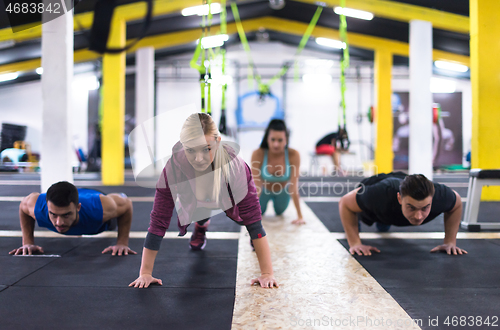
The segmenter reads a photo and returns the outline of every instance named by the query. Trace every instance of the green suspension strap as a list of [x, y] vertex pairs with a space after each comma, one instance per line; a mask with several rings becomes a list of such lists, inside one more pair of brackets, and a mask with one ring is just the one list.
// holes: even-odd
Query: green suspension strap
[[[254, 75], [257, 82], [259, 93], [263, 96], [270, 93], [270, 86], [279, 79], [286, 74], [289, 69], [289, 65], [283, 66], [281, 70], [266, 83], [263, 83], [260, 76], [257, 72], [251, 56], [250, 49], [240, 18], [236, 3], [231, 3], [231, 7], [240, 39], [244, 49], [247, 55], [249, 64], [248, 77], [249, 82], [252, 81]], [[294, 57], [294, 62], [297, 69], [298, 58], [308, 41], [320, 17], [323, 7], [319, 6], [318, 7], [307, 29], [300, 42]]]
[[[347, 27], [346, 18], [344, 14], [340, 14], [340, 37], [345, 46], [343, 49], [341, 63], [341, 73], [340, 77], [341, 93], [341, 101], [340, 105], [342, 112], [342, 118], [341, 115], [341, 111], [338, 112], [338, 117], [339, 132], [343, 122], [343, 125], [344, 134], [341, 138], [342, 148], [348, 150], [350, 142], [349, 141], [346, 128], [346, 104], [345, 100], [346, 84], [345, 72], [349, 65], [349, 53], [347, 35]], [[341, 0], [340, 5], [343, 8], [345, 8], [345, 0]]]
[[294, 54], [295, 59], [294, 63], [295, 71], [295, 80], [298, 80], [298, 73], [299, 69], [298, 64], [298, 57], [301, 53], [305, 47], [318, 21], [323, 9], [323, 7], [319, 6], [318, 7], [301, 40], [298, 47], [295, 56]]
[[[205, 85], [207, 88], [207, 96], [206, 113], [210, 115], [212, 114], [211, 111], [211, 83], [212, 79], [211, 74], [211, 63], [209, 59], [206, 66], [205, 64], [206, 71], [205, 72]], [[210, 29], [212, 22], [213, 14], [212, 16], [211, 8], [211, 4], [212, 0], [208, 0], [207, 5], [208, 3], [208, 7], [207, 26], [207, 36], [210, 36]], [[208, 51], [209, 50], [205, 49], [205, 58], [208, 59], [209, 57], [207, 53]]]
[[[240, 18], [238, 9], [236, 3], [232, 1], [231, 8], [235, 21], [238, 33], [242, 44], [245, 51], [247, 55], [249, 66], [249, 70], [247, 70], [248, 77], [247, 79], [252, 89], [253, 86], [254, 72], [256, 69], [252, 58], [250, 52], [250, 48]], [[259, 92], [261, 83], [260, 76], [257, 74], [255, 77], [259, 86]]]
[[[298, 58], [305, 47], [318, 21], [324, 7], [318, 6], [318, 7], [304, 34], [294, 55], [294, 62], [295, 72], [296, 78], [298, 75]], [[276, 81], [286, 74], [289, 69], [289, 65], [285, 65], [280, 71], [280, 72], [273, 77], [267, 84], [268, 88]]]
[[[219, 127], [219, 133], [227, 135], [226, 118], [225, 111], [226, 113], [226, 101], [227, 83], [225, 73], [226, 75], [226, 50], [224, 44], [221, 50], [222, 62], [222, 75], [224, 80], [223, 82], [222, 89], [221, 112]], [[221, 34], [227, 34], [227, 17], [226, 4], [226, 0], [221, 0], [222, 11], [220, 15], [221, 24], [220, 22], [221, 30]]]
[[[205, 63], [207, 56], [207, 50], [202, 48], [202, 39], [207, 36], [206, 29], [210, 30], [210, 26], [212, 17], [210, 5], [212, 0], [203, 0], [203, 5], [208, 5], [209, 10], [206, 18], [204, 14], [202, 17], [202, 34], [199, 41], [192, 58], [190, 62], [190, 66], [195, 69], [199, 72], [200, 76], [199, 83], [200, 81], [201, 99], [201, 112], [211, 114], [210, 104], [210, 92], [206, 103], [206, 93], [205, 89], [208, 85], [208, 90], [210, 91], [210, 62], [207, 66]], [[198, 60], [200, 60], [200, 64], [198, 64]]]

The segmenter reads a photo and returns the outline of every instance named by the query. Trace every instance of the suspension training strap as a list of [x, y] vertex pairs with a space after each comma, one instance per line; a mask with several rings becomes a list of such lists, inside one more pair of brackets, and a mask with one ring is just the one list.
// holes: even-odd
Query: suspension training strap
[[[286, 74], [289, 69], [288, 65], [283, 66], [281, 70], [274, 76], [270, 79], [268, 83], [263, 83], [260, 76], [257, 72], [251, 56], [250, 49], [240, 18], [236, 3], [231, 3], [231, 7], [240, 39], [248, 58], [250, 68], [249, 73], [248, 80], [254, 79], [250, 76], [255, 73], [255, 78], [258, 84], [260, 94], [266, 94], [270, 93], [270, 86], [276, 81]], [[323, 9], [324, 8], [319, 5], [305, 33], [302, 38], [294, 56], [295, 57], [294, 62], [297, 63], [297, 58], [305, 47], [315, 27]]]
[[[345, 46], [343, 50], [341, 62], [341, 75], [340, 79], [341, 89], [341, 105], [343, 124], [344, 129], [346, 129], [346, 106], [345, 99], [346, 85], [345, 72], [349, 65], [349, 55], [347, 35], [347, 27], [346, 18], [344, 14], [340, 14], [340, 37]], [[340, 6], [345, 9], [345, 0], [340, 0]], [[339, 110], [339, 128], [341, 125], [341, 114]]]
[[[221, 110], [221, 114], [219, 126], [219, 130], [221, 134], [227, 134], [226, 121], [225, 110], [226, 112], [226, 94], [227, 90], [226, 71], [226, 50], [224, 44], [221, 50], [222, 62], [222, 76], [224, 80], [223, 82], [222, 89]], [[221, 0], [221, 4], [222, 10], [220, 17], [221, 22], [220, 24], [221, 34], [227, 34], [227, 17], [226, 4], [226, 0]]]
[[[256, 70], [250, 51], [250, 47], [243, 28], [240, 18], [238, 9], [236, 3], [232, 1], [231, 6], [232, 12], [234, 17], [238, 33], [242, 44], [247, 56], [249, 64], [248, 76], [248, 80], [249, 84], [253, 83], [254, 76], [254, 72]], [[259, 74], [255, 74], [255, 78], [258, 84], [260, 90], [261, 80]]]
[[295, 79], [298, 80], [298, 57], [301, 53], [305, 47], [317, 23], [322, 12], [323, 8], [322, 6], [318, 6], [318, 7], [301, 40], [294, 56], [295, 58], [294, 64], [295, 68]]

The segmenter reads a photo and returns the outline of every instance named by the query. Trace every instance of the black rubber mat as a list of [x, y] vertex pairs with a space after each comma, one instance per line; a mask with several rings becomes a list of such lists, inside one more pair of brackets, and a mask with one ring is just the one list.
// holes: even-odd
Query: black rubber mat
[[[422, 329], [432, 329], [459, 328], [478, 329], [483, 328], [478, 326], [468, 327], [448, 327], [443, 323], [447, 317], [459, 316], [480, 316], [484, 319], [488, 316], [498, 316], [498, 309], [500, 302], [500, 284], [498, 280], [498, 275], [500, 271], [500, 240], [458, 240], [458, 246], [468, 251], [468, 255], [452, 256], [442, 253], [429, 253], [432, 248], [442, 243], [442, 240], [401, 240], [391, 239], [383, 240], [376, 240], [364, 240], [365, 244], [377, 247], [382, 251], [371, 256], [354, 256], [358, 261], [407, 312], [414, 319], [423, 319]], [[439, 327], [433, 327], [428, 324], [429, 317], [434, 320], [437, 316], [439, 320]], [[339, 240], [344, 247], [348, 247], [347, 240]]]
[[[137, 278], [140, 266], [143, 239], [131, 239], [129, 246], [140, 254], [120, 257], [100, 254], [103, 249], [116, 241], [111, 238], [44, 238], [36, 242], [44, 247], [46, 253], [61, 254], [61, 258], [27, 257], [17, 257], [6, 255], [0, 257], [0, 286], [0, 301], [13, 302], [0, 304], [1, 329], [86, 329], [93, 328], [118, 329], [230, 329], [234, 302], [238, 245], [238, 240], [209, 240], [204, 251], [190, 251], [187, 239], [165, 239], [157, 256], [153, 276], [163, 279], [163, 286], [154, 286], [145, 290], [129, 288], [128, 284]], [[18, 246], [20, 239], [15, 238], [0, 238], [0, 248], [7, 251], [11, 245]], [[29, 309], [19, 307], [29, 305]]]
[[[28, 257], [12, 256], [8, 254], [11, 250], [18, 248], [22, 245], [22, 238], [1, 237], [0, 240], [0, 285], [11, 285], [16, 282], [29, 275], [59, 258], [37, 257]], [[46, 255], [61, 255], [68, 252], [77, 247], [81, 244], [81, 239], [77, 238], [35, 238], [35, 244], [43, 248]]]
[[[0, 246], [5, 253], [0, 258], [3, 266], [0, 270], [0, 284], [7, 285], [20, 281], [18, 284], [32, 286], [42, 285], [47, 286], [123, 286], [133, 281], [139, 270], [144, 239], [130, 239], [129, 247], [139, 254], [120, 257], [100, 253], [103, 249], [116, 243], [116, 238], [38, 238], [35, 243], [43, 247], [46, 255], [60, 255], [60, 258], [11, 256], [6, 253], [21, 245], [21, 238], [0, 238]], [[154, 274], [163, 278], [164, 286], [175, 287], [230, 288], [234, 288], [238, 240], [208, 240], [205, 250], [199, 251], [191, 251], [187, 239], [164, 239], [155, 264]], [[92, 274], [100, 274], [100, 277], [88, 276]], [[234, 268], [234, 272], [226, 271]], [[214, 276], [218, 278], [212, 282]], [[190, 278], [193, 282], [186, 282]]]
[[63, 329], [85, 330], [91, 329], [123, 330], [164, 329], [186, 329], [195, 330], [200, 329], [227, 330], [231, 329], [231, 325], [234, 300], [234, 289], [210, 289], [188, 288], [178, 289], [172, 288], [152, 287], [146, 290], [142, 289], [109, 287], [22, 287], [14, 286], [0, 292], [0, 299], [5, 302], [10, 302], [0, 304], [0, 318], [2, 322], [1, 326], [3, 330], [36, 329], [44, 330]]
[[[343, 228], [341, 222], [337, 202], [326, 203], [324, 202], [307, 202], [306, 204], [312, 209], [316, 216], [320, 219], [330, 232], [343, 232]], [[444, 218], [442, 214], [430, 222], [420, 226], [391, 227], [390, 232], [439, 232], [444, 231]], [[499, 222], [498, 215], [500, 212], [500, 202], [481, 202], [478, 218], [480, 222]], [[376, 232], [377, 230], [376, 225], [368, 226], [362, 222], [361, 227], [361, 232]], [[484, 232], [498, 232], [498, 230], [481, 230]], [[460, 229], [459, 231], [466, 232], [468, 230]], [[463, 208], [465, 212], [466, 203], [464, 203]]]

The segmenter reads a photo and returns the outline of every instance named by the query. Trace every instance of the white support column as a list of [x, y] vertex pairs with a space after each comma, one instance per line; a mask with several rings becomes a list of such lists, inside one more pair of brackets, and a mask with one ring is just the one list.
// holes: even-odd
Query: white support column
[[71, 88], [73, 76], [73, 15], [70, 11], [56, 18], [43, 16], [42, 35], [42, 66], [44, 70], [42, 77], [42, 95], [43, 99], [41, 163], [41, 191], [45, 192], [54, 183], [61, 181], [73, 182], [72, 163], [74, 156], [71, 145], [72, 141], [70, 116], [71, 112]]
[[155, 74], [154, 76], [155, 62], [154, 58], [155, 54], [153, 46], [137, 49], [136, 56], [136, 67], [135, 86], [136, 90], [135, 107], [135, 114], [136, 124], [147, 143], [148, 150], [142, 150], [146, 145], [142, 145], [141, 149], [136, 147], [133, 152], [134, 170], [148, 168], [153, 171], [150, 175], [154, 175], [154, 166], [150, 167], [154, 159], [155, 147], [154, 102]]
[[432, 95], [430, 89], [430, 82], [432, 74], [432, 24], [426, 21], [412, 20], [410, 23], [410, 76], [409, 109], [410, 116], [409, 123], [410, 127], [409, 146], [409, 173], [414, 174], [418, 173], [423, 174], [430, 180], [432, 180], [433, 174], [433, 146], [432, 137], [433, 133], [432, 112]]

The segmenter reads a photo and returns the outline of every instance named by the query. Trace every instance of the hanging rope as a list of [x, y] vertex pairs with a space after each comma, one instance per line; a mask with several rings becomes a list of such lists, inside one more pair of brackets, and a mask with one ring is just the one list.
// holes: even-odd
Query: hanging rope
[[[262, 83], [261, 77], [258, 73], [255, 65], [251, 56], [250, 47], [243, 28], [236, 3], [232, 2], [231, 7], [240, 39], [247, 56], [249, 64], [248, 77], [248, 81], [252, 82], [254, 77], [257, 82], [260, 95], [266, 95], [270, 93], [270, 86], [275, 82], [286, 74], [290, 67], [289, 65], [285, 65], [281, 70], [266, 83]], [[307, 43], [320, 17], [323, 7], [319, 6], [318, 7], [302, 38], [294, 55], [294, 62], [297, 68], [298, 57]]]

